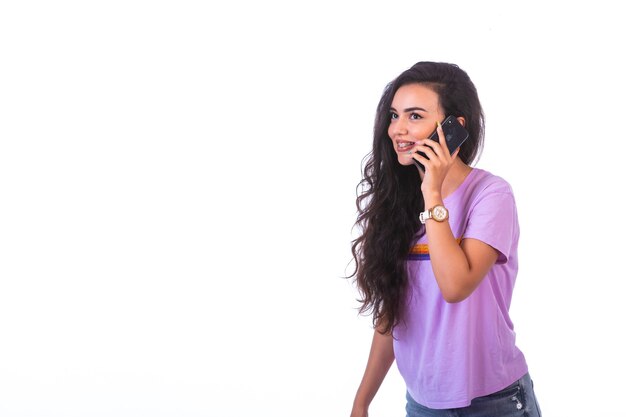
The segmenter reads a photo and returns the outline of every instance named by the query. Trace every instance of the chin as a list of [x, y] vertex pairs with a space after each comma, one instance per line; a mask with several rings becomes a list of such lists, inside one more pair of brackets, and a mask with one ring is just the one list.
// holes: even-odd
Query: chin
[[398, 163], [404, 166], [408, 166], [413, 165], [413, 161], [415, 160], [411, 157], [406, 155], [398, 154]]

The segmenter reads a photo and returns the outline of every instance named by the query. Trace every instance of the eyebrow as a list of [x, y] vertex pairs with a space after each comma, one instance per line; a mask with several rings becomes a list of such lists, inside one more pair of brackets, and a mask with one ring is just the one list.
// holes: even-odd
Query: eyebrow
[[[405, 113], [413, 111], [416, 111], [429, 112], [423, 108], [419, 107], [410, 107], [410, 108], [403, 109]], [[390, 107], [390, 111], [398, 112], [397, 111], [395, 108], [391, 107]]]

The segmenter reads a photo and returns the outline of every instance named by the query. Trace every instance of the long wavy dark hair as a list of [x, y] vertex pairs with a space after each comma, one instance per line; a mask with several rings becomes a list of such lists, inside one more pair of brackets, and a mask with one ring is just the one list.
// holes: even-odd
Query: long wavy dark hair
[[482, 149], [484, 134], [484, 117], [475, 86], [465, 71], [453, 64], [430, 62], [418, 62], [387, 85], [377, 107], [372, 150], [364, 159], [363, 178], [358, 184], [356, 204], [359, 213], [355, 225], [362, 230], [361, 236], [352, 241], [352, 252], [355, 262], [355, 272], [348, 277], [354, 277], [361, 295], [359, 314], [372, 313], [374, 326], [382, 333], [388, 333], [401, 321], [408, 279], [406, 260], [413, 242], [426, 232], [417, 218], [424, 209], [424, 200], [421, 190], [421, 179], [416, 166], [404, 166], [398, 163], [397, 156], [388, 133], [391, 103], [396, 92], [401, 86], [415, 83], [425, 85], [438, 94], [440, 105], [445, 115], [461, 116], [465, 118], [465, 126], [470, 136], [461, 148], [458, 157], [468, 165], [476, 160]]

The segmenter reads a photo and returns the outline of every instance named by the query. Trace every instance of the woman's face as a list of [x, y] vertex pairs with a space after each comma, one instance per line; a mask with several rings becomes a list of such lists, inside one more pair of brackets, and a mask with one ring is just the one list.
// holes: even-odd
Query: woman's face
[[391, 139], [397, 154], [399, 163], [403, 165], [413, 165], [414, 158], [408, 153], [413, 149], [415, 141], [426, 138], [435, 130], [437, 121], [441, 122], [446, 117], [440, 107], [438, 94], [431, 89], [420, 84], [408, 84], [399, 88], [395, 94], [390, 109], [390, 124], [388, 130], [388, 134]]

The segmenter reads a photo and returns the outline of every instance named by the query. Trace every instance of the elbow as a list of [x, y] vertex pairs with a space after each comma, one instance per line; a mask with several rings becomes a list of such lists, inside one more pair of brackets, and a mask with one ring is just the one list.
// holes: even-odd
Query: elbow
[[456, 271], [453, 273], [436, 277], [439, 288], [443, 298], [448, 303], [453, 304], [462, 302], [470, 296], [480, 283], [483, 278], [471, 273], [472, 272]]
[[478, 286], [482, 279], [468, 273], [458, 272], [453, 275], [448, 275], [440, 277], [437, 281], [443, 298], [446, 302], [452, 304], [461, 302], [468, 298]]
[[441, 291], [443, 299], [448, 303], [453, 304], [461, 302], [468, 298], [471, 294], [472, 291], [470, 291], [464, 288], [451, 288], [444, 290], [442, 289]]

